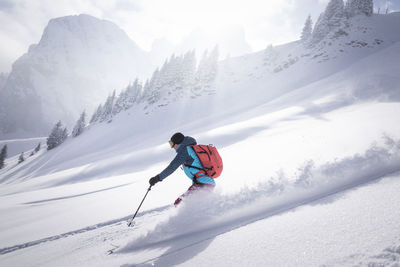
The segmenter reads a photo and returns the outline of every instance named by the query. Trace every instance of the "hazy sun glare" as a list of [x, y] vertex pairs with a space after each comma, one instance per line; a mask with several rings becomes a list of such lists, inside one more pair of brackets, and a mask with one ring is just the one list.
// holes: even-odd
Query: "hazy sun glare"
[[268, 1], [256, 0], [239, 1], [219, 0], [221, 1], [209, 0], [198, 1], [192, 0], [179, 0], [163, 1], [152, 0], [148, 1], [143, 1], [140, 5], [140, 11], [134, 16], [139, 16], [146, 21], [147, 26], [152, 26], [147, 34], [149, 38], [145, 42], [145, 46], [149, 48], [152, 41], [150, 36], [164, 36], [172, 42], [176, 43], [180, 42], [183, 37], [195, 29], [200, 29], [204, 31], [209, 35], [217, 37], [227, 28], [237, 27], [246, 31], [246, 38], [254, 49], [266, 46], [265, 41], [260, 42], [260, 39], [265, 39], [265, 36], [256, 36], [261, 32], [268, 32], [271, 23], [285, 24], [285, 21], [279, 22], [279, 15], [285, 10], [290, 9], [292, 5], [290, 0], [272, 0]]

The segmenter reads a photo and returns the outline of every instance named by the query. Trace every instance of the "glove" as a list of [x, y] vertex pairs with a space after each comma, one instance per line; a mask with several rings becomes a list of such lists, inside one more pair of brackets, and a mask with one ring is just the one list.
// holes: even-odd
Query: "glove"
[[161, 181], [159, 175], [156, 176], [151, 178], [150, 177], [149, 184], [152, 186], [154, 186], [156, 183]]

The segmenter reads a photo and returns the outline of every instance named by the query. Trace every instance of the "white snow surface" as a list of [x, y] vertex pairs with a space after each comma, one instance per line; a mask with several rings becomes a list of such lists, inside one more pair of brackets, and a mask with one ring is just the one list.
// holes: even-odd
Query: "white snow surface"
[[[146, 114], [141, 104], [117, 115], [112, 122], [92, 125], [78, 138], [70, 138], [61, 146], [50, 151], [42, 150], [19, 165], [17, 155], [7, 159], [5, 168], [0, 170], [0, 266], [398, 266], [400, 262], [400, 193], [400, 69], [399, 65], [400, 35], [397, 27], [400, 13], [385, 16], [357, 17], [352, 23], [366, 27], [366, 33], [358, 35], [357, 30], [326, 48], [303, 49], [297, 42], [257, 53], [220, 62], [214, 93], [193, 99], [183, 99]], [[194, 137], [201, 143], [212, 143], [217, 146], [224, 161], [224, 170], [213, 193], [200, 193], [188, 198], [177, 209], [170, 204], [191, 185], [181, 169], [152, 188], [131, 228], [127, 224], [146, 192], [149, 178], [163, 170], [176, 153], [168, 147], [167, 139], [177, 130]], [[351, 40], [363, 40], [368, 46], [354, 47]]]

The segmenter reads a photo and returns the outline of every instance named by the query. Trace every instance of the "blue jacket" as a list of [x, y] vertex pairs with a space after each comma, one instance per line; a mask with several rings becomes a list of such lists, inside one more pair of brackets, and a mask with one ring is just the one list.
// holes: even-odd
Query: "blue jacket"
[[[182, 142], [178, 147], [176, 151], [177, 155], [175, 157], [168, 166], [168, 167], [163, 170], [159, 175], [160, 180], [164, 179], [173, 173], [180, 165], [185, 164], [192, 166], [197, 167], [202, 169], [203, 167], [199, 159], [193, 149], [188, 145], [196, 145], [197, 143], [195, 139], [191, 137], [186, 136]], [[184, 171], [187, 176], [193, 181], [194, 174], [195, 174], [199, 171], [198, 169], [185, 166], [183, 166]], [[197, 179], [198, 183], [207, 184], [215, 185], [215, 182], [213, 178], [206, 176]]]

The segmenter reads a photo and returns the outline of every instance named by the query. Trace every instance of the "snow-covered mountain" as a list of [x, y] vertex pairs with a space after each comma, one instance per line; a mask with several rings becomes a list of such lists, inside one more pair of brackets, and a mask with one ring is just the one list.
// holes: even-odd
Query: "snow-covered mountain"
[[0, 73], [0, 92], [3, 87], [7, 79], [7, 74], [4, 73]]
[[[206, 90], [195, 91], [197, 79], [182, 88], [182, 80], [175, 79], [185, 56], [173, 57], [146, 83], [137, 83], [113, 100], [104, 98], [101, 102], [117, 108], [118, 112], [99, 112], [110, 117], [91, 124], [82, 134], [49, 151], [42, 150], [18, 165], [18, 156], [8, 158], [4, 169], [0, 170], [0, 209], [2, 213], [0, 224], [0, 263], [6, 266], [40, 265], [151, 266], [394, 266], [400, 262], [399, 194], [400, 184], [400, 64], [400, 12], [386, 15], [362, 14], [342, 18], [334, 27], [322, 30], [322, 38], [298, 41], [244, 56], [220, 61], [212, 80], [208, 80]], [[151, 189], [132, 228], [127, 228], [126, 223], [141, 201], [148, 187], [148, 179], [163, 170], [176, 153], [169, 149], [167, 141], [176, 130], [195, 137], [199, 143], [212, 143], [218, 147], [224, 161], [224, 171], [213, 194], [193, 196], [176, 209], [170, 205], [191, 184], [179, 170]], [[135, 98], [126, 97], [127, 92], [135, 92]], [[147, 89], [133, 90], [139, 84]], [[185, 59], [193, 58], [189, 52]]]
[[39, 43], [31, 46], [28, 52], [16, 61], [1, 92], [1, 129], [3, 133], [22, 131], [39, 134], [47, 134], [51, 126], [59, 120], [70, 126], [74, 123], [84, 109], [91, 113], [97, 104], [115, 89], [119, 90], [137, 77], [147, 77], [151, 72], [153, 68], [147, 59], [148, 55], [142, 50], [119, 28], [114, 24], [108, 21], [98, 19], [88, 15], [62, 17], [50, 20], [44, 31]]

